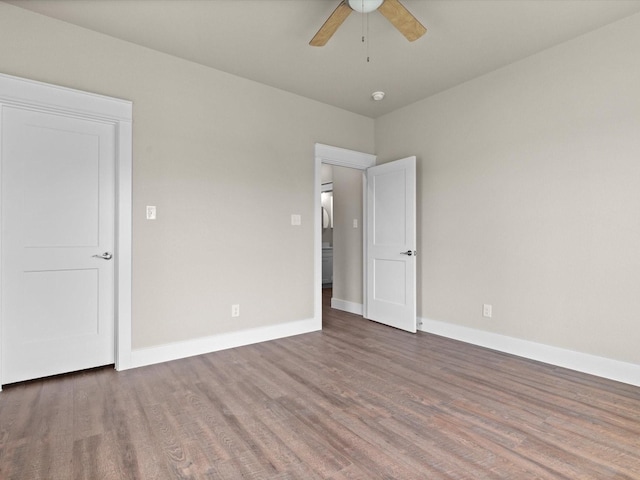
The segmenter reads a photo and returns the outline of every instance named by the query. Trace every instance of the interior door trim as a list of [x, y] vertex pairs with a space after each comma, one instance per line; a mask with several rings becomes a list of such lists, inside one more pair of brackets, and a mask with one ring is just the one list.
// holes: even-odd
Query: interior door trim
[[[346, 149], [323, 144], [316, 143], [314, 153], [315, 162], [314, 179], [314, 283], [314, 320], [319, 331], [322, 327], [322, 283], [321, 250], [322, 236], [320, 212], [321, 208], [320, 200], [321, 196], [321, 167], [323, 163], [331, 165], [357, 169], [363, 171], [376, 164], [376, 155]], [[364, 287], [366, 279], [366, 262], [363, 263], [363, 306], [366, 305], [366, 292]], [[366, 213], [366, 182], [363, 186], [363, 206]], [[366, 255], [366, 233], [363, 236], [363, 255]], [[366, 232], [366, 225], [362, 224], [362, 230]], [[363, 223], [365, 218], [363, 214]]]
[[[88, 119], [113, 125], [116, 132], [116, 159], [115, 186], [116, 190], [115, 223], [115, 284], [114, 288], [115, 368], [119, 370], [131, 369], [131, 340], [132, 214], [132, 102], [8, 75], [0, 74], [0, 132], [2, 127], [2, 112], [5, 106], [15, 107]], [[2, 331], [2, 317], [0, 308], [0, 336]], [[2, 357], [0, 351], [0, 375], [2, 371]], [[0, 244], [0, 262], [2, 253]], [[0, 161], [2, 153], [0, 144]]]

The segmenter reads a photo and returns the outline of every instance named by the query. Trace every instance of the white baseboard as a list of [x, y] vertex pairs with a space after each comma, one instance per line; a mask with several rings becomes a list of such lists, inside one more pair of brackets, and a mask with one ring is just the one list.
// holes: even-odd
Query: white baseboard
[[640, 386], [640, 365], [634, 364], [537, 343], [503, 335], [430, 319], [419, 318], [419, 330], [426, 332], [526, 358], [617, 381], [633, 385]]
[[343, 311], [359, 315], [363, 315], [363, 305], [358, 303], [348, 301], [339, 299], [332, 297], [331, 302], [331, 308], [337, 309]]
[[188, 357], [252, 344], [305, 333], [321, 330], [322, 324], [314, 318], [270, 326], [250, 329], [168, 344], [133, 350], [131, 356], [131, 368], [139, 367]]

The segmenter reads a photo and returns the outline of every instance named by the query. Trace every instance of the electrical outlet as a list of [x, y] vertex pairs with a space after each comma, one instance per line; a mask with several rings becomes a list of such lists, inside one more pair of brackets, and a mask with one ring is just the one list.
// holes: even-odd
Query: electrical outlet
[[358, 219], [353, 219], [353, 226], [354, 230], [356, 228], [358, 228]]
[[234, 317], [239, 317], [240, 315], [240, 308], [239, 304], [233, 304], [231, 308], [231, 316]]
[[156, 215], [156, 206], [146, 206], [146, 219], [149, 220], [154, 220], [157, 218]]
[[483, 304], [483, 317], [490, 318], [492, 317], [492, 305], [490, 304]]

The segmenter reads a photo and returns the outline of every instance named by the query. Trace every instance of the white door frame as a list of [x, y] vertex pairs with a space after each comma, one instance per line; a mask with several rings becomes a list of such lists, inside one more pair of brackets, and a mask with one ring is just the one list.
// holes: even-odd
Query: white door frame
[[[327, 145], [315, 143], [315, 173], [314, 196], [314, 317], [318, 329], [322, 329], [322, 279], [321, 256], [322, 231], [321, 226], [321, 164], [326, 164], [356, 169], [363, 171], [363, 208], [366, 213], [366, 181], [364, 171], [368, 168], [376, 164], [376, 156], [369, 154]], [[364, 287], [366, 279], [366, 260], [363, 264], [363, 312], [366, 318], [366, 291]], [[363, 260], [365, 260], [366, 248], [366, 216], [363, 214]]]
[[[132, 218], [132, 102], [2, 74], [0, 74], [0, 132], [2, 127], [2, 109], [7, 106], [88, 119], [113, 125], [116, 132], [116, 162], [115, 180], [116, 184], [115, 227], [114, 284], [115, 369], [120, 370], [131, 368], [131, 330]], [[0, 335], [2, 335], [2, 318], [0, 309]], [[0, 354], [0, 374], [2, 369]], [[2, 252], [0, 247], [0, 262]], [[0, 157], [2, 152], [0, 143]]]

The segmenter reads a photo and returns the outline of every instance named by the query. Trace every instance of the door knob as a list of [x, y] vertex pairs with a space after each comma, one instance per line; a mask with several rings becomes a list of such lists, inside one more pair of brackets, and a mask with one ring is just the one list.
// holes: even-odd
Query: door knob
[[416, 251], [409, 250], [405, 252], [401, 252], [401, 254], [411, 256], [417, 255], [417, 251]]
[[101, 255], [93, 255], [94, 258], [98, 258], [106, 260], [108, 260], [112, 259], [112, 254], [108, 252], [105, 252]]

